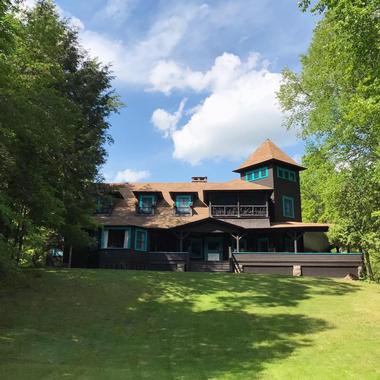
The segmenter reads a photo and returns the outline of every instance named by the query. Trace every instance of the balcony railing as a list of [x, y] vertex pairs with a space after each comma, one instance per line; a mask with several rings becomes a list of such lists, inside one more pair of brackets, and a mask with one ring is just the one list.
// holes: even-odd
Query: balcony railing
[[210, 212], [211, 216], [216, 217], [233, 217], [238, 218], [242, 217], [248, 218], [246, 217], [257, 218], [268, 217], [268, 209], [267, 205], [210, 205]]

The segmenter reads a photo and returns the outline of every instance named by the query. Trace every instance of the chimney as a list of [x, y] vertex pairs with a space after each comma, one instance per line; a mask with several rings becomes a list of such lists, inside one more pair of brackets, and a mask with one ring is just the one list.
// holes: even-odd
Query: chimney
[[207, 181], [207, 177], [205, 176], [195, 176], [193, 177], [192, 178], [192, 182], [196, 182], [197, 183], [201, 182], [202, 183], [206, 183]]

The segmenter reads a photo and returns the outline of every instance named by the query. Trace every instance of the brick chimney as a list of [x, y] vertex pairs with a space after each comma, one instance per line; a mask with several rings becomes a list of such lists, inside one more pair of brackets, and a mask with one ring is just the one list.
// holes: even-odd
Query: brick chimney
[[192, 182], [196, 182], [197, 183], [201, 182], [203, 183], [207, 182], [207, 177], [205, 176], [196, 176], [192, 177]]

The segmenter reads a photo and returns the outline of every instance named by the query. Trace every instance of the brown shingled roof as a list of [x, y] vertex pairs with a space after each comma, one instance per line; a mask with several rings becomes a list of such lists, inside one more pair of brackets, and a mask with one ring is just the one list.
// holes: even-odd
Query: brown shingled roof
[[284, 162], [290, 165], [295, 166], [302, 170], [306, 168], [301, 166], [294, 160], [285, 153], [276, 145], [269, 139], [267, 139], [250, 155], [246, 161], [241, 164], [238, 168], [233, 171], [238, 172], [242, 170], [271, 160], [275, 160], [279, 161]]
[[[222, 183], [197, 182], [181, 183], [131, 183], [117, 184], [116, 187], [123, 197], [123, 199], [116, 203], [111, 215], [96, 215], [95, 219], [99, 224], [108, 225], [130, 225], [151, 228], [170, 228], [209, 218], [209, 210], [207, 206], [204, 202], [204, 192], [210, 190], [214, 191], [223, 190], [246, 190], [269, 191], [273, 188], [245, 181], [238, 179], [234, 180]], [[174, 214], [174, 201], [172, 195], [178, 192], [198, 193], [194, 203], [193, 208], [194, 214], [191, 216], [179, 216]], [[136, 207], [138, 200], [136, 195], [140, 192], [145, 192], [160, 193], [155, 214], [150, 216], [136, 214]]]

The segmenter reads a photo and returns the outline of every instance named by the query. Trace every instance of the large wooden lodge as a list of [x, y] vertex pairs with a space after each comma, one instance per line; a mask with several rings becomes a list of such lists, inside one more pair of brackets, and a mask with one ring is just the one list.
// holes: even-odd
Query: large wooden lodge
[[126, 183], [113, 185], [112, 202], [100, 202], [95, 219], [100, 224], [98, 251], [90, 253], [97, 257], [97, 265], [104, 268], [147, 269], [198, 271], [223, 271], [304, 275], [344, 276], [349, 273], [357, 274], [362, 264], [361, 254], [330, 253], [327, 245], [322, 253], [313, 249], [313, 234], [317, 241], [329, 228], [328, 224], [302, 223], [299, 172], [305, 169], [277, 147], [272, 141], [266, 140], [251, 156], [234, 171], [240, 177], [220, 184], [208, 182], [206, 177], [193, 177], [190, 183]]

